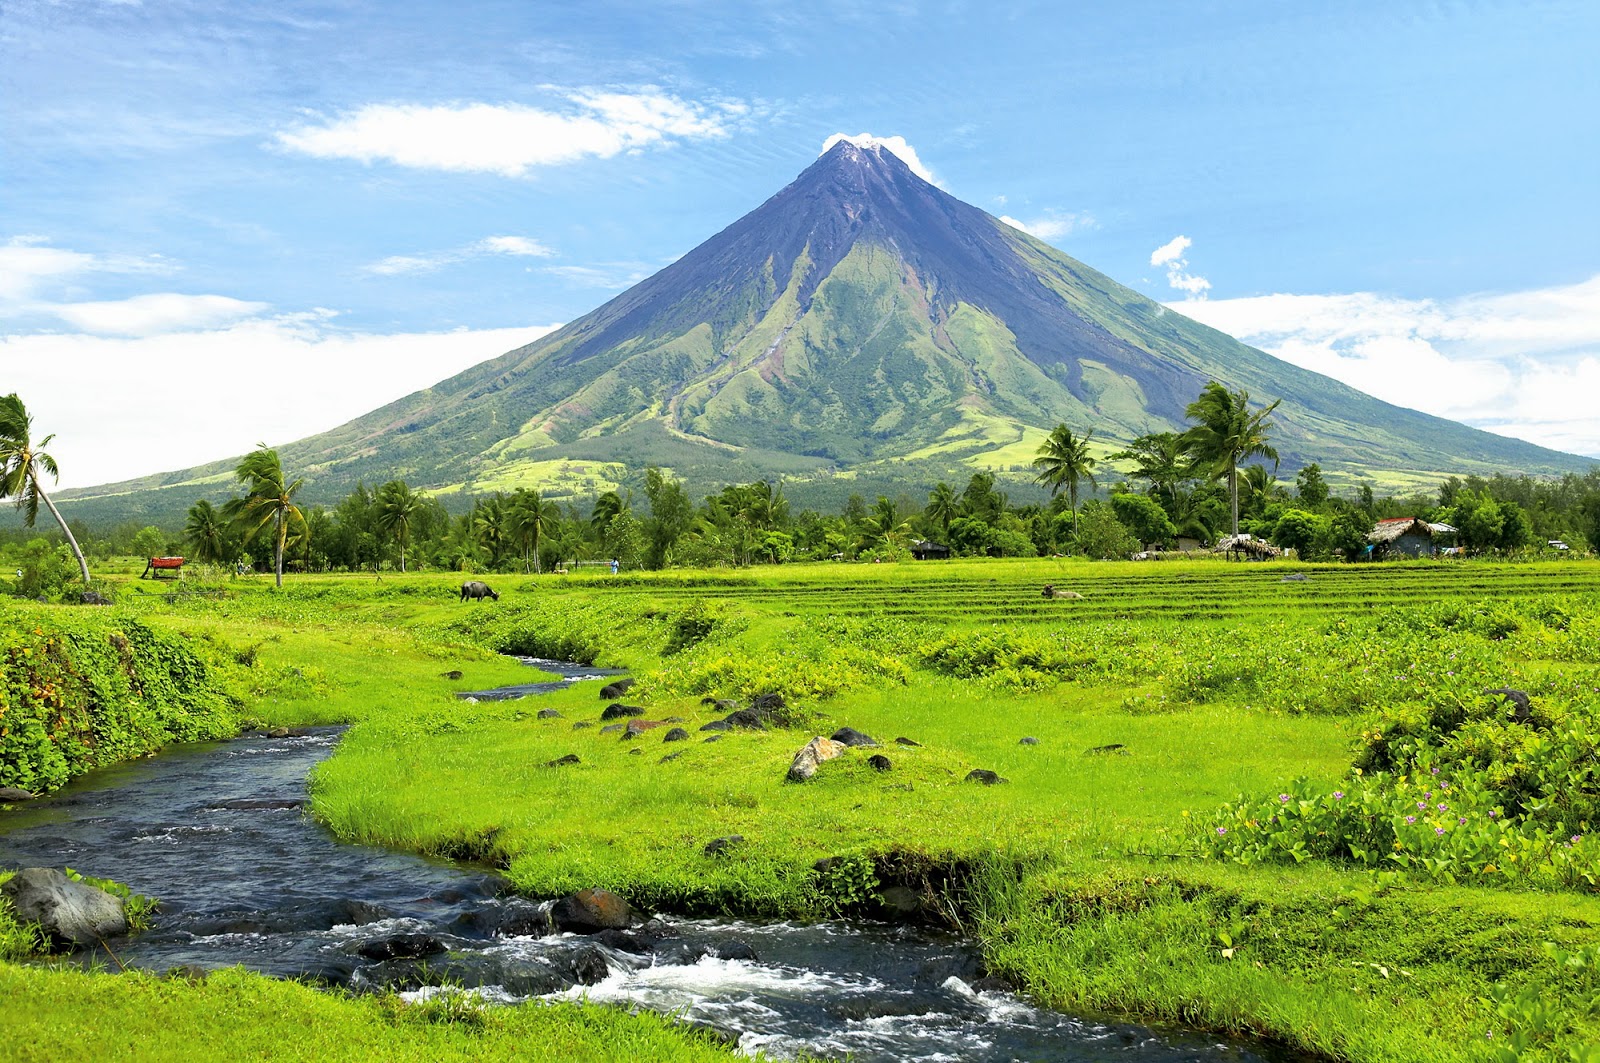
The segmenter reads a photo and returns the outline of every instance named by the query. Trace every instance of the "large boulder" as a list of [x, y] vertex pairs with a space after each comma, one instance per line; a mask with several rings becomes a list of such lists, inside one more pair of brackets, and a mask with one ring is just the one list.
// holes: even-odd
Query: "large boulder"
[[831, 736], [832, 740], [847, 746], [858, 747], [875, 747], [880, 744], [869, 735], [850, 727], [842, 727]]
[[61, 871], [50, 868], [30, 868], [20, 872], [0, 887], [0, 891], [11, 904], [19, 921], [26, 923], [38, 923], [54, 942], [74, 947], [95, 945], [103, 939], [127, 934], [128, 926], [123, 899], [92, 886], [70, 879]]
[[0, 804], [18, 803], [35, 799], [35, 794], [24, 789], [6, 786], [0, 788]]
[[631, 908], [623, 898], [607, 890], [596, 888], [587, 888], [557, 900], [550, 910], [550, 919], [558, 930], [576, 933], [587, 934], [609, 929], [626, 929], [634, 919]]
[[607, 706], [601, 713], [601, 720], [606, 721], [630, 717], [642, 716], [645, 711], [643, 707], [627, 705], [619, 702]]
[[814, 776], [821, 763], [840, 757], [847, 747], [843, 744], [821, 736], [816, 736], [795, 755], [787, 774], [788, 781], [803, 782]]

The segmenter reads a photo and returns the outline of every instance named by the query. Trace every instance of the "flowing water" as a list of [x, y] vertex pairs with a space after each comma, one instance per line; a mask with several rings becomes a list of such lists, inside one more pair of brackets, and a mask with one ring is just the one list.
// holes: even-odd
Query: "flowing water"
[[[162, 901], [152, 930], [111, 944], [122, 963], [152, 969], [241, 965], [270, 974], [424, 996], [441, 984], [473, 986], [492, 1002], [572, 998], [652, 1008], [726, 1032], [745, 1050], [870, 1060], [1241, 1061], [1285, 1058], [1205, 1036], [1082, 1019], [1037, 1008], [983, 977], [977, 951], [957, 938], [902, 926], [840, 921], [803, 925], [662, 917], [633, 932], [587, 937], [545, 931], [544, 905], [509, 895], [495, 876], [416, 856], [339, 842], [305, 813], [307, 773], [333, 751], [338, 729], [312, 729], [278, 737], [257, 736], [176, 748], [159, 756], [94, 773], [53, 797], [0, 814], [0, 867], [69, 866], [95, 876], [114, 878]], [[579, 666], [528, 659], [563, 679], [518, 689], [535, 695], [599, 673]]]

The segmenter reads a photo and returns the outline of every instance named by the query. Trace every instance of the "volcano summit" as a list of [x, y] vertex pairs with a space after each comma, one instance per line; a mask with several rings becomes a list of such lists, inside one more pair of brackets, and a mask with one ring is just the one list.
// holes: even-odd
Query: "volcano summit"
[[[801, 495], [846, 473], [852, 491], [892, 482], [907, 489], [983, 468], [1024, 470], [1046, 432], [1060, 421], [1110, 447], [1141, 434], [1185, 428], [1184, 408], [1210, 379], [1248, 390], [1257, 402], [1281, 398], [1273, 439], [1288, 469], [1316, 460], [1334, 479], [1364, 475], [1395, 485], [1458, 473], [1577, 471], [1591, 462], [1379, 401], [1329, 378], [1293, 366], [1167, 309], [924, 180], [890, 150], [870, 140], [840, 140], [778, 194], [666, 268], [556, 332], [320, 435], [280, 447], [287, 467], [305, 471], [308, 500], [332, 500], [361, 477], [370, 483], [397, 477], [433, 490], [484, 490], [536, 485], [551, 494], [550, 470], [577, 462], [665, 465], [698, 486], [781, 474]], [[115, 493], [147, 511], [168, 511], [226, 487], [231, 462], [71, 494], [83, 499]]]

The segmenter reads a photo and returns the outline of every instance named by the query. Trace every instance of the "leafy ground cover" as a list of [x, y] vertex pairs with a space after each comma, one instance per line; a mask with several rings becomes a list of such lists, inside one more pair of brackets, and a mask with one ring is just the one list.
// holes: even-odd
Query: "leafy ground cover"
[[[1130, 1012], [1273, 1036], [1344, 1060], [1580, 1059], [1600, 1034], [1594, 1006], [1600, 901], [1580, 862], [1513, 877], [1460, 854], [1446, 875], [1383, 832], [1436, 765], [1460, 796], [1436, 800], [1521, 840], [1543, 829], [1556, 860], [1597, 815], [1587, 807], [1600, 652], [1599, 572], [1587, 565], [1406, 564], [1332, 567], [1205, 563], [1089, 564], [1044, 560], [498, 579], [499, 603], [459, 604], [450, 576], [300, 578], [276, 594], [254, 579], [153, 594], [128, 581], [107, 617], [201, 645], [234, 647], [228, 687], [254, 722], [356, 724], [313, 781], [314, 810], [340, 837], [492, 862], [532, 894], [605, 885], [646, 906], [775, 916], [873, 910], [890, 884], [920, 893], [925, 913], [979, 934], [992, 964], [1053, 1006]], [[598, 682], [535, 702], [464, 702], [454, 694], [530, 678], [504, 651], [627, 667], [640, 681], [625, 697], [654, 721], [679, 716], [691, 739], [667, 744], [661, 727], [631, 741], [601, 730]], [[842, 725], [876, 736], [880, 750], [852, 750], [803, 785], [783, 781], [790, 758], [805, 739]], [[697, 728], [727, 712], [702, 700], [782, 693], [793, 728], [706, 734]], [[1502, 685], [1528, 691], [1534, 715], [1524, 721], [1482, 691]], [[711, 857], [705, 843], [734, 833], [745, 842]], [[977, 767], [1008, 780], [991, 788], [964, 780]], [[1045, 582], [1083, 594], [1080, 600], [1043, 599]], [[85, 612], [25, 607], [28, 616], [58, 618]], [[891, 759], [887, 773], [867, 764], [874, 751]]]

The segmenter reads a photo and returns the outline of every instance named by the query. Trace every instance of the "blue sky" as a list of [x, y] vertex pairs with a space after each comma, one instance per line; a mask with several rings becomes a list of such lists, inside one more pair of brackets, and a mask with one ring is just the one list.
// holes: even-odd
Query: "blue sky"
[[710, 2], [253, 4], [5, 2], [0, 38], [0, 391], [21, 390], [74, 486], [179, 466], [324, 429], [569, 321], [696, 245], [789, 182], [836, 132], [900, 136], [947, 191], [1017, 223], [1127, 284], [1290, 359], [1402, 403], [1567, 449], [1600, 455], [1600, 282], [1600, 63], [1600, 5], [1589, 3], [816, 3]]

